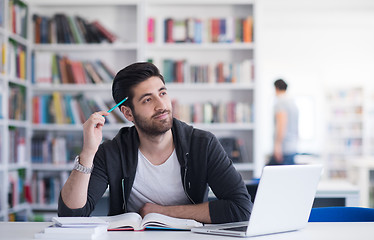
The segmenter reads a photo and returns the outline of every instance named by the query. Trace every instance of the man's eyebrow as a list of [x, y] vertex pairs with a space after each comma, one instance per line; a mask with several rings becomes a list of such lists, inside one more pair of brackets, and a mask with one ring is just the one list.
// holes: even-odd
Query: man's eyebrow
[[[138, 101], [141, 101], [144, 97], [149, 96], [153, 95], [151, 94], [153, 93], [146, 93], [142, 95], [138, 98]], [[160, 92], [164, 90], [166, 90], [168, 89], [164, 86], [162, 87], [157, 91]]]

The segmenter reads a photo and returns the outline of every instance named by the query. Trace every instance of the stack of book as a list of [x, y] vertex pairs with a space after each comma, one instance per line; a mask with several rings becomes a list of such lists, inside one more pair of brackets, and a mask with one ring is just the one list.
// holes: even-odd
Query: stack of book
[[107, 232], [107, 228], [104, 224], [104, 226], [92, 226], [66, 227], [60, 227], [55, 225], [51, 225], [43, 230], [43, 231], [35, 234], [34, 237], [36, 239], [48, 239], [52, 240], [56, 239], [75, 239], [79, 240], [92, 239], [99, 239]]

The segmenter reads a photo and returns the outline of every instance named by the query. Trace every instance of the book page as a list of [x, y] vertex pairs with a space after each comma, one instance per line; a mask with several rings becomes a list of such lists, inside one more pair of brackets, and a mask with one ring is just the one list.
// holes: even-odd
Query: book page
[[190, 219], [184, 219], [176, 218], [156, 213], [149, 213], [144, 217], [141, 225], [146, 228], [148, 227], [151, 228], [164, 228], [181, 229], [188, 230], [194, 227], [198, 227], [203, 225], [200, 223], [194, 220]]
[[134, 212], [129, 212], [131, 213], [125, 213], [113, 216], [103, 217], [100, 218], [102, 219], [109, 223], [108, 229], [111, 230], [115, 229], [118, 230], [142, 230], [143, 228], [140, 223], [141, 223], [142, 219], [140, 215], [139, 214]]

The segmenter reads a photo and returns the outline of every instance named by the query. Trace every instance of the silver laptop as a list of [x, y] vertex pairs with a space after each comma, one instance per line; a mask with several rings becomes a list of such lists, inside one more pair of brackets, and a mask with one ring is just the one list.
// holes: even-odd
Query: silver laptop
[[304, 228], [307, 224], [322, 171], [322, 166], [318, 165], [288, 165], [284, 166], [268, 166], [264, 167], [255, 198], [251, 216], [249, 221], [224, 224], [214, 224], [191, 229], [191, 232], [232, 236], [246, 237], [293, 231]]

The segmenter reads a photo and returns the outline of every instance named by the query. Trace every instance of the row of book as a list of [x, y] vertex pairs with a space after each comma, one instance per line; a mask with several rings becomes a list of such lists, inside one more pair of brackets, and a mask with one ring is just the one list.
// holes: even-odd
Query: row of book
[[[195, 43], [223, 43], [242, 42], [249, 43], [253, 42], [253, 16], [249, 16], [245, 18], [233, 17], [211, 18], [206, 19], [192, 18], [187, 18], [183, 19], [177, 18], [166, 18], [163, 23], [164, 27], [164, 32], [163, 41], [166, 43], [182, 43], [186, 42]], [[155, 30], [156, 18], [149, 18], [147, 22], [147, 40], [149, 44], [155, 42]]]
[[28, 214], [28, 212], [26, 211], [19, 211], [21, 212], [17, 212], [9, 213], [8, 216], [8, 221], [11, 222], [24, 222], [29, 221]]
[[59, 196], [60, 191], [63, 185], [68, 177], [68, 173], [63, 171], [61, 172], [34, 171], [31, 180], [31, 202], [35, 204], [43, 204], [41, 205], [50, 204], [57, 204]]
[[[33, 111], [32, 122], [36, 124], [82, 124], [89, 118], [92, 113], [99, 111], [110, 109], [114, 103], [110, 100], [104, 100], [96, 96], [88, 98], [82, 95], [61, 94], [60, 92], [53, 92], [52, 94], [38, 95], [32, 98]], [[126, 123], [128, 122], [117, 107], [110, 115], [106, 117], [106, 123]]]
[[32, 82], [38, 84], [92, 84], [110, 83], [113, 81], [115, 74], [102, 60], [86, 61], [73, 60], [65, 56], [49, 52], [36, 52], [33, 57], [35, 68], [33, 73]]
[[173, 100], [172, 103], [174, 116], [179, 119], [188, 123], [249, 123], [253, 122], [253, 113], [251, 104], [243, 102], [233, 102], [235, 101], [215, 103], [209, 102], [186, 104], [180, 104], [177, 100]]
[[14, 84], [9, 84], [9, 100], [8, 105], [9, 103], [8, 111], [9, 109], [9, 116], [8, 114], [9, 119], [18, 120], [25, 120], [26, 118], [26, 91], [25, 87]]
[[[26, 47], [20, 44], [19, 44], [11, 39], [9, 39], [9, 46], [8, 50], [9, 50], [8, 54], [9, 60], [8, 72], [10, 76], [25, 80], [26, 79], [27, 67], [27, 58]], [[5, 65], [5, 56], [2, 57], [4, 57], [2, 61]], [[6, 52], [6, 50], [3, 51]]]
[[[27, 5], [22, 1], [18, 0], [10, 0], [8, 3], [9, 10], [8, 13], [9, 13], [8, 18], [10, 26], [9, 25], [11, 32], [12, 32], [21, 36], [24, 38], [27, 38], [27, 27], [28, 9]], [[2, 10], [0, 14], [4, 14]], [[1, 20], [4, 17], [0, 17]], [[3, 6], [5, 5], [0, 5]]]
[[26, 138], [25, 129], [21, 128], [18, 128], [11, 126], [9, 128], [9, 163], [15, 163], [22, 164], [26, 162]]
[[105, 41], [112, 43], [118, 38], [98, 21], [89, 22], [84, 18], [80, 16], [71, 16], [60, 13], [51, 17], [47, 16], [43, 16], [36, 14], [33, 15], [34, 32], [34, 42], [38, 44], [50, 44], [54, 43], [65, 44], [73, 44], [96, 43], [100, 43]]
[[253, 82], [254, 76], [253, 65], [253, 61], [249, 60], [245, 60], [239, 63], [229, 63], [219, 62], [215, 64], [214, 63], [202, 64], [192, 64], [185, 60], [181, 60], [163, 59], [163, 72], [164, 78], [166, 82], [183, 83], [249, 83]]
[[76, 155], [80, 153], [83, 141], [81, 134], [67, 134], [63, 136], [52, 136], [50, 132], [46, 134], [37, 134], [32, 137], [31, 150], [31, 163], [48, 163], [57, 165], [62, 164], [72, 163]]

